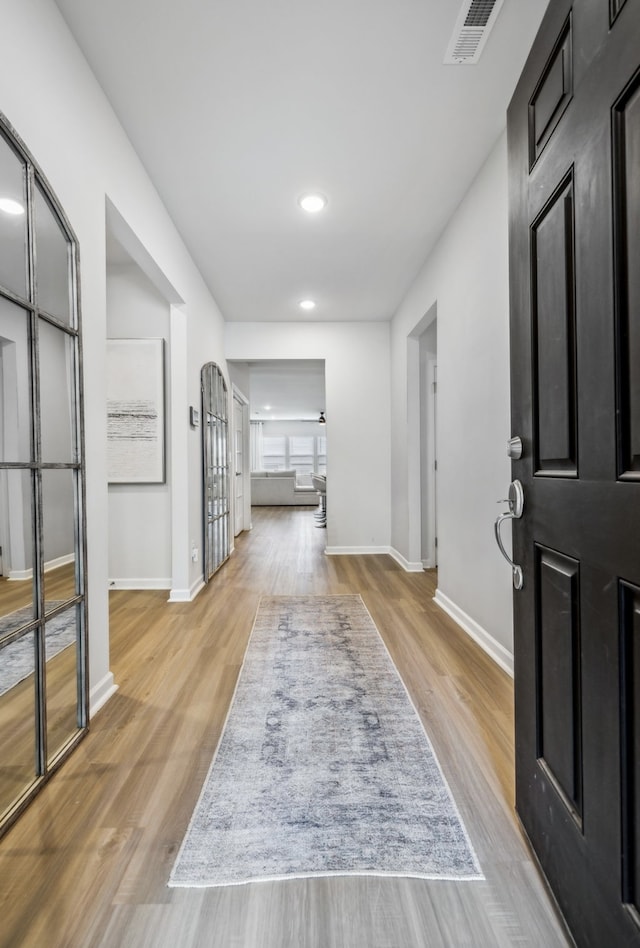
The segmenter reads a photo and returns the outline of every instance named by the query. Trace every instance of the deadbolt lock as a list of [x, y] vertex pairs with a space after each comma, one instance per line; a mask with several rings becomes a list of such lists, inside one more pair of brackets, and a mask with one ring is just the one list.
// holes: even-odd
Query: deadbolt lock
[[507, 442], [507, 456], [512, 460], [520, 460], [523, 454], [523, 444], [522, 439], [518, 436], [510, 438]]

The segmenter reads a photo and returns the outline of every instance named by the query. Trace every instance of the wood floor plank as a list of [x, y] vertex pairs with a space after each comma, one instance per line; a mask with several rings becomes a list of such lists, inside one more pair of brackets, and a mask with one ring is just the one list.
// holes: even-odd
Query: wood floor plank
[[[120, 689], [92, 722], [91, 732], [0, 843], [0, 945], [4, 948], [146, 948], [463, 948], [564, 948], [569, 942], [530, 855], [513, 810], [513, 696], [511, 679], [434, 603], [436, 573], [406, 574], [390, 556], [325, 556], [326, 532], [315, 527], [312, 511], [292, 508], [253, 508], [253, 530], [236, 538], [236, 552], [193, 603], [168, 604], [165, 592], [110, 592], [112, 667]], [[430, 737], [482, 865], [486, 881], [465, 883], [368, 877], [306, 879], [214, 889], [168, 889], [167, 880], [224, 724], [261, 595], [360, 593], [380, 631]]]

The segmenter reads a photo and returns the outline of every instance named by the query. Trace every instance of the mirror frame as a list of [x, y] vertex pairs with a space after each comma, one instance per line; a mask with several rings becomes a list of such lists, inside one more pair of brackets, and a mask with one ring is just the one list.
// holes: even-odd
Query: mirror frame
[[[30, 460], [0, 461], [0, 469], [30, 471], [30, 499], [32, 512], [33, 574], [33, 618], [0, 638], [0, 662], [4, 646], [33, 633], [35, 640], [35, 675], [36, 719], [34, 723], [34, 779], [0, 813], [0, 836], [4, 833], [87, 733], [89, 721], [89, 680], [86, 581], [86, 481], [84, 459], [84, 415], [83, 406], [81, 317], [79, 291], [79, 251], [77, 239], [46, 178], [21, 139], [4, 115], [0, 112], [0, 135], [24, 167], [27, 223], [26, 259], [27, 269], [27, 292], [24, 298], [0, 284], [0, 298], [22, 307], [29, 325], [29, 354], [30, 394], [29, 404]], [[40, 365], [39, 326], [45, 322], [67, 336], [71, 353], [69, 402], [71, 413], [72, 443], [71, 460], [59, 463], [43, 461], [40, 401]], [[73, 484], [74, 594], [47, 614], [45, 604], [45, 582], [42, 473], [48, 470], [67, 470], [71, 472]], [[67, 612], [75, 612], [75, 661], [76, 727], [49, 755], [47, 745], [47, 660], [45, 646], [45, 622]], [[70, 319], [65, 320], [38, 307], [35, 208], [37, 194], [44, 197], [66, 240], [68, 250], [67, 267]]]
[[[203, 479], [203, 562], [204, 580], [207, 584], [215, 572], [220, 568], [230, 555], [230, 475], [229, 452], [229, 402], [227, 385], [221, 370], [215, 362], [204, 364], [201, 371]], [[213, 471], [213, 484], [209, 484], [209, 470]], [[209, 420], [214, 419], [213, 430]]]

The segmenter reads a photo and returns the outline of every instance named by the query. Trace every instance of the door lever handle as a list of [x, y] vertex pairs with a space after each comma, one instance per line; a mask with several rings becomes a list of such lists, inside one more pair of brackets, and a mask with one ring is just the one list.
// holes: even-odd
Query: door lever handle
[[510, 510], [499, 515], [494, 523], [495, 538], [500, 551], [512, 570], [513, 587], [517, 590], [523, 589], [523, 572], [521, 567], [513, 562], [506, 550], [502, 541], [500, 530], [503, 523], [508, 520], [521, 519], [524, 509], [524, 494], [521, 482], [516, 480], [509, 486], [509, 496], [506, 500]]

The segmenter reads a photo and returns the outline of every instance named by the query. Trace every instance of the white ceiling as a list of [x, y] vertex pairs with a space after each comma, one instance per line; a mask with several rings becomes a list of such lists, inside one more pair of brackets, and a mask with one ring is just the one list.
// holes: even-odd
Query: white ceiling
[[250, 415], [252, 420], [318, 420], [320, 412], [325, 410], [325, 369], [323, 360], [300, 360], [270, 361], [266, 360], [247, 364], [250, 372]]
[[[227, 320], [385, 320], [391, 317], [504, 126], [506, 108], [548, 0], [506, 0], [477, 66], [444, 66], [443, 60], [462, 2], [456, 0], [202, 0], [56, 0], [140, 156]], [[296, 204], [300, 193], [317, 187], [330, 198], [325, 213], [307, 217]], [[319, 303], [311, 318], [302, 315], [296, 304], [307, 296]]]

